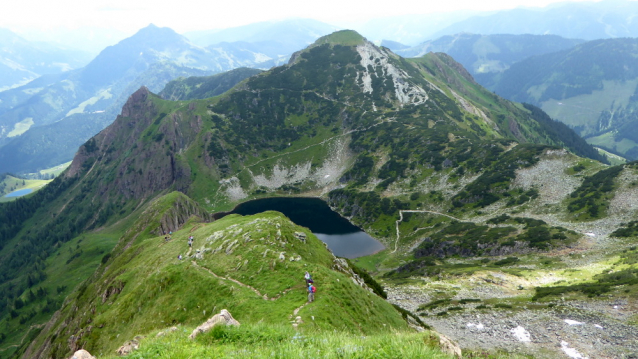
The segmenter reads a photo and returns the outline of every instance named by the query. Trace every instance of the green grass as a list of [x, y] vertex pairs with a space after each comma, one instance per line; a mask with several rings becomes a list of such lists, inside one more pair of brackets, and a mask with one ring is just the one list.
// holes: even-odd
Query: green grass
[[[181, 327], [176, 331], [160, 338], [152, 336], [142, 341], [139, 349], [126, 357], [131, 359], [152, 358], [172, 358], [176, 359], [187, 358], [442, 358], [453, 358], [439, 351], [437, 336], [430, 332], [419, 333], [403, 331], [391, 333], [381, 333], [364, 336], [340, 331], [295, 331], [291, 326], [277, 325], [269, 325], [258, 323], [234, 327], [218, 326], [192, 340], [187, 338], [193, 328]], [[116, 358], [114, 355], [105, 358]]]
[[608, 132], [597, 136], [587, 138], [587, 142], [595, 146], [601, 146], [607, 148], [614, 149], [615, 151], [623, 154], [637, 145], [634, 141], [623, 137], [620, 141], [617, 141], [613, 132]]
[[[363, 335], [407, 330], [407, 324], [392, 306], [379, 297], [357, 286], [346, 273], [334, 271], [334, 257], [319, 240], [306, 229], [295, 225], [278, 212], [267, 212], [254, 216], [231, 215], [209, 224], [193, 223], [174, 233], [171, 241], [165, 242], [163, 236], [155, 237], [149, 234], [124, 250], [116, 249], [113, 256], [98, 273], [100, 280], [88, 280], [72, 296], [73, 301], [63, 306], [60, 320], [47, 335], [54, 333], [59, 338], [54, 346], [57, 355], [63, 355], [67, 349], [65, 338], [87, 326], [89, 317], [77, 314], [92, 311], [90, 318], [94, 331], [83, 334], [82, 341], [89, 351], [110, 353], [128, 339], [173, 325], [197, 326], [222, 309], [228, 309], [238, 321], [248, 324], [287, 325], [296, 308], [301, 308], [307, 301], [303, 277], [305, 271], [311, 272], [318, 289], [315, 302], [304, 306], [297, 314], [304, 319], [299, 330], [334, 331]], [[191, 258], [180, 261], [176, 256], [188, 254], [187, 238], [191, 235], [195, 237], [194, 251], [199, 250], [203, 256], [195, 261]], [[303, 231], [309, 234], [305, 244], [293, 236], [295, 231]], [[171, 201], [158, 201], [156, 205], [160, 207]], [[142, 216], [140, 222], [154, 224]], [[133, 226], [133, 234], [141, 227]]]
[[315, 43], [315, 45], [332, 44], [336, 44], [346, 46], [356, 46], [364, 43], [364, 39], [361, 35], [356, 32], [352, 30], [341, 30], [328, 35], [322, 37], [318, 39]]
[[20, 197], [12, 197], [8, 198], [3, 196], [7, 194], [18, 190], [30, 188], [33, 189], [32, 193], [38, 190], [50, 182], [52, 180], [45, 180], [23, 179], [11, 176], [12, 175], [6, 175], [4, 179], [0, 183], [0, 202], [6, 202], [14, 200]]
[[45, 175], [54, 174], [52, 175], [57, 176], [61, 173], [68, 167], [69, 167], [72, 161], [70, 161], [60, 165], [39, 171], [40, 174]]
[[595, 90], [590, 94], [580, 95], [565, 99], [555, 100], [551, 99], [546, 101], [541, 104], [541, 108], [552, 118], [557, 119], [571, 126], [585, 125], [588, 131], [584, 135], [594, 130], [597, 121], [601, 111], [610, 109], [612, 105], [616, 107], [622, 107], [626, 106], [638, 83], [636, 79], [621, 82], [611, 81], [602, 81], [603, 85], [603, 90]]

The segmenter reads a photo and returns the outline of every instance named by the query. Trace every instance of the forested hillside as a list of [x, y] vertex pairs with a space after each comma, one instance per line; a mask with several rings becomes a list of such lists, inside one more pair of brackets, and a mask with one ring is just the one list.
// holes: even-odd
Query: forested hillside
[[582, 136], [586, 138], [589, 143], [632, 158], [638, 153], [638, 146], [632, 135], [635, 124], [636, 101], [638, 97], [638, 67], [634, 58], [638, 52], [638, 40], [630, 38], [597, 40], [581, 44], [571, 49], [530, 58], [517, 63], [497, 77], [492, 88], [497, 94], [512, 100], [531, 103], [542, 108], [553, 118], [567, 124]]

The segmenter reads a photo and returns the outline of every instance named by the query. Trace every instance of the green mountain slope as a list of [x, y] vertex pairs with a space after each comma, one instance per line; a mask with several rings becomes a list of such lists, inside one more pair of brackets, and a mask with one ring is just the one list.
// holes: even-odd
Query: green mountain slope
[[[592, 160], [582, 160], [559, 147], [567, 142], [547, 128], [530, 109], [503, 99], [480, 87], [460, 65], [444, 54], [430, 54], [418, 59], [405, 59], [372, 44], [354, 32], [346, 31], [327, 36], [292, 57], [291, 63], [249, 78], [232, 90], [213, 98], [188, 101], [166, 101], [143, 87], [132, 94], [114, 123], [81, 146], [68, 170], [37, 194], [0, 207], [0, 276], [0, 322], [4, 339], [1, 344], [22, 352], [37, 331], [28, 328], [39, 328], [72, 289], [98, 267], [96, 276], [71, 294], [86, 304], [96, 300], [88, 289], [100, 294], [103, 274], [114, 280], [120, 274], [116, 271], [129, 255], [156, 259], [153, 265], [163, 265], [183, 250], [185, 244], [174, 241], [146, 252], [146, 245], [162, 240], [156, 234], [181, 229], [192, 214], [206, 219], [205, 213], [230, 209], [238, 202], [257, 197], [299, 194], [322, 195], [344, 214], [396, 250], [391, 263], [408, 259], [411, 238], [400, 238], [398, 215], [427, 206], [471, 221], [480, 212], [496, 208], [508, 212], [547, 199], [542, 183], [520, 184], [520, 173], [532, 172], [553, 157], [572, 163], [585, 162], [588, 173], [603, 167]], [[132, 306], [126, 310], [127, 327], [146, 331], [160, 328], [159, 323], [150, 326], [150, 314], [133, 315], [139, 295], [127, 297]], [[111, 348], [119, 343], [85, 331], [90, 324], [77, 317], [73, 328], [98, 347]], [[163, 205], [172, 207], [180, 197], [176, 220], [163, 220], [142, 213]], [[540, 250], [563, 248], [578, 236], [541, 241]], [[283, 288], [269, 284], [272, 279], [265, 279], [264, 286], [246, 276], [245, 280], [261, 292], [273, 295]], [[181, 278], [198, 272], [170, 266], [165, 270]], [[519, 231], [524, 244], [512, 250], [527, 249], [535, 238]], [[132, 284], [126, 288], [145, 289], [143, 279], [124, 278]], [[37, 343], [53, 340], [58, 349], [69, 333], [60, 338], [40, 337]], [[560, 213], [565, 208], [554, 204], [545, 210]], [[120, 244], [110, 258], [106, 255], [119, 238]], [[567, 183], [582, 182], [582, 178], [569, 175]], [[35, 346], [29, 351], [52, 350], [49, 346]], [[223, 221], [200, 227], [203, 233]], [[62, 330], [53, 320], [47, 329]], [[548, 228], [552, 236], [561, 230]], [[192, 326], [196, 320], [183, 317]], [[236, 261], [230, 267], [240, 270]], [[62, 275], [75, 270], [77, 275]]]
[[220, 95], [233, 87], [238, 83], [249, 77], [263, 72], [257, 69], [244, 68], [240, 68], [219, 74], [205, 77], [192, 77], [176, 79], [166, 84], [164, 88], [158, 95], [164, 99], [173, 101], [184, 100], [204, 99]]
[[[146, 86], [156, 92], [160, 91], [166, 83], [178, 77], [201, 76], [235, 67], [219, 63], [219, 59], [209, 51], [191, 44], [187, 39], [168, 28], [159, 28], [151, 24], [133, 36], [105, 49], [85, 67], [63, 75], [55, 81], [36, 80], [37, 84], [30, 84], [3, 96], [0, 117], [0, 163], [6, 170], [18, 173], [31, 172], [71, 160], [76, 148], [109, 124], [118, 113], [130, 94], [142, 86]], [[86, 123], [77, 126], [76, 114], [81, 114]]]
[[[210, 224], [191, 224], [173, 233], [171, 241], [165, 242], [163, 235], [139, 236], [131, 242], [124, 239], [116, 248], [113, 256], [100, 267], [93, 280], [80, 287], [76, 297], [69, 297], [55, 324], [42, 333], [41, 338], [56, 337], [54, 341], [45, 344], [47, 351], [33, 353], [27, 356], [65, 356], [82, 347], [96, 353], [112, 353], [122, 344], [123, 339], [178, 324], [193, 327], [200, 324], [221, 309], [226, 307], [240, 323], [289, 324], [293, 313], [305, 319], [299, 328], [334, 330], [367, 334], [381, 331], [406, 330], [407, 324], [388, 302], [353, 283], [351, 271], [327, 251], [323, 243], [305, 229], [294, 225], [280, 213], [272, 212], [248, 217], [230, 216]], [[311, 271], [319, 289], [315, 302], [308, 304], [303, 277], [304, 271]], [[191, 235], [196, 238], [190, 251], [186, 239]], [[294, 235], [301, 232], [309, 234], [304, 242]], [[79, 310], [92, 312], [91, 316], [79, 315]], [[72, 335], [74, 340], [69, 348], [66, 338]], [[186, 258], [180, 261], [177, 257], [180, 253]], [[141, 221], [150, 220], [143, 215]]]
[[591, 143], [632, 158], [638, 153], [638, 148], [634, 136], [635, 118], [638, 82], [638, 68], [636, 64], [635, 57], [638, 52], [638, 43], [636, 39], [625, 38], [592, 41], [577, 46], [572, 49], [534, 57], [515, 64], [498, 78], [492, 88], [497, 94], [513, 100], [536, 104], [544, 110], [552, 117], [571, 126]]
[[428, 41], [416, 46], [396, 51], [396, 53], [404, 57], [419, 57], [429, 52], [444, 52], [452, 57], [469, 71], [475, 79], [485, 87], [490, 87], [492, 77], [496, 74], [508, 69], [512, 64], [530, 57], [563, 50], [584, 42], [585, 40], [567, 39], [554, 35], [535, 35], [527, 34], [519, 35], [505, 34], [483, 35], [464, 32], [454, 35], [443, 36], [435, 40]]

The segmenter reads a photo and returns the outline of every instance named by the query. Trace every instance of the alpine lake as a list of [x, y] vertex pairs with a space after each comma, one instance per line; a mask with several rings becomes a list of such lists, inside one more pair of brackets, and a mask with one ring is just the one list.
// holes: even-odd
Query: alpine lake
[[318, 198], [294, 197], [277, 197], [253, 200], [239, 204], [232, 211], [215, 214], [215, 220], [230, 214], [251, 215], [271, 210], [280, 212], [287, 216], [295, 224], [309, 228], [319, 239], [326, 243], [329, 249], [338, 257], [355, 258], [370, 255], [385, 249], [384, 245], [331, 209], [326, 202]]
[[25, 188], [6, 194], [4, 197], [6, 198], [19, 197], [29, 194], [33, 192], [33, 189], [31, 188]]

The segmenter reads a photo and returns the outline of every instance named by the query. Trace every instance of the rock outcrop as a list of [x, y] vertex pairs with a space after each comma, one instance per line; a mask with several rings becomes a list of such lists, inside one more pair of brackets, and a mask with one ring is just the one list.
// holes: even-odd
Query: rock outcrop
[[196, 328], [189, 337], [190, 339], [194, 339], [198, 334], [206, 332], [210, 330], [214, 326], [223, 324], [228, 325], [234, 325], [238, 326], [241, 324], [236, 320], [234, 319], [230, 313], [226, 309], [222, 309], [220, 313], [215, 315], [208, 320], [204, 323]]
[[457, 344], [447, 337], [443, 335], [439, 334], [439, 345], [442, 351], [456, 358], [462, 358], [462, 350]]
[[116, 354], [120, 356], [124, 356], [129, 354], [135, 350], [139, 349], [139, 343], [138, 341], [134, 339], [135, 340], [127, 341], [126, 343], [116, 350]]
[[68, 359], [97, 359], [93, 356], [87, 351], [83, 349], [77, 351]]

